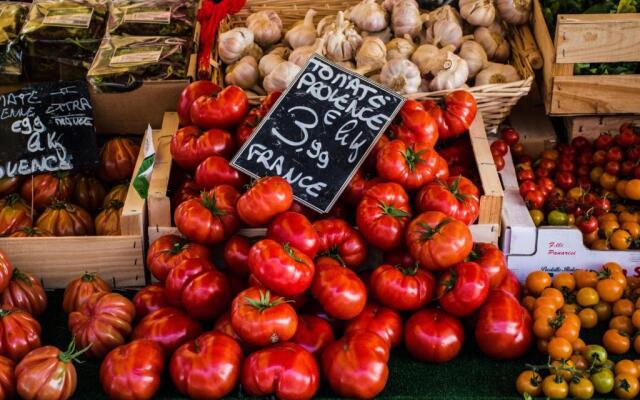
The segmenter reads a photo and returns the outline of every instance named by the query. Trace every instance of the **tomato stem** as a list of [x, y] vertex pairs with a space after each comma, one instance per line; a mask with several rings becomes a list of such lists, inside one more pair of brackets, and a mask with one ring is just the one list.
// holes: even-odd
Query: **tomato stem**
[[283, 244], [283, 248], [286, 253], [290, 257], [295, 261], [299, 263], [306, 264], [303, 259], [299, 257], [289, 243], [288, 242]]
[[345, 268], [346, 264], [342, 258], [339, 253], [338, 246], [334, 246], [329, 249], [325, 251], [318, 254], [318, 257], [325, 256], [333, 259], [337, 261]]
[[244, 296], [247, 304], [257, 309], [261, 312], [271, 307], [276, 306], [285, 302], [282, 298], [278, 298], [272, 301], [271, 298], [271, 294], [269, 290], [264, 291], [259, 288], [259, 298], [258, 300], [251, 298], [247, 296]]
[[423, 241], [429, 240], [441, 230], [444, 226], [450, 222], [449, 219], [445, 219], [440, 222], [434, 227], [422, 222], [419, 222], [418, 225], [423, 228], [420, 239]]
[[383, 202], [379, 202], [379, 206], [382, 211], [385, 215], [388, 215], [395, 218], [400, 218], [409, 217], [410, 215], [409, 213], [405, 211]]
[[91, 282], [95, 280], [96, 274], [85, 271], [86, 272], [82, 275], [81, 280], [84, 282]]
[[76, 352], [76, 346], [75, 339], [74, 337], [65, 352], [61, 352], [58, 357], [60, 361], [67, 363], [73, 361], [80, 362], [76, 360], [79, 356], [86, 352], [91, 348], [92, 344], [90, 344], [86, 347]]
[[28, 275], [24, 273], [17, 268], [14, 268], [13, 274], [11, 279], [14, 280], [19, 280], [32, 287], [32, 283]]
[[417, 163], [418, 163], [424, 160], [420, 157], [426, 150], [421, 150], [416, 152], [413, 148], [409, 147], [402, 154], [408, 166], [410, 171], [413, 172]]
[[209, 210], [213, 215], [218, 216], [222, 216], [227, 215], [227, 212], [216, 207], [216, 201], [215, 197], [211, 196], [207, 192], [203, 192], [201, 195], [202, 201], [203, 206]]

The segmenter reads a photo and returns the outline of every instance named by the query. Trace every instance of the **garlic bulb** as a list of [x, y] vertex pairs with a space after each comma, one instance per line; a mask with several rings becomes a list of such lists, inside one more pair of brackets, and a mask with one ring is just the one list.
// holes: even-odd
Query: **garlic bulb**
[[381, 31], [377, 32], [368, 32], [364, 31], [362, 32], [362, 36], [363, 38], [370, 37], [376, 37], [382, 40], [384, 44], [385, 43], [388, 43], [393, 37], [393, 33], [392, 33], [390, 28], [388, 26], [387, 28]]
[[393, 8], [391, 22], [392, 29], [396, 37], [403, 37], [407, 34], [412, 37], [416, 37], [420, 34], [422, 27], [422, 19], [419, 10], [414, 1], [410, 0], [404, 0], [397, 2]]
[[252, 14], [247, 18], [246, 23], [248, 29], [254, 34], [255, 42], [262, 47], [267, 47], [272, 44], [276, 43], [280, 40], [282, 33], [282, 22], [278, 14], [272, 10], [264, 10]]
[[387, 49], [382, 40], [376, 37], [370, 36], [364, 39], [362, 44], [356, 55], [356, 64], [358, 69], [364, 69], [377, 70], [383, 67], [386, 62]]
[[382, 68], [380, 75], [380, 79], [381, 83], [400, 94], [407, 94], [416, 93], [421, 83], [420, 71], [416, 65], [410, 61], [405, 59], [394, 59], [387, 62]]
[[259, 71], [260, 77], [264, 77], [276, 68], [280, 63], [285, 62], [289, 55], [289, 49], [281, 46], [276, 48], [261, 58], [258, 64]]
[[413, 3], [416, 8], [420, 8], [416, 0], [383, 0], [382, 5], [382, 7], [387, 11], [391, 13], [396, 4], [397, 4], [401, 2], [408, 1], [412, 3]]
[[486, 27], [479, 27], [474, 32], [474, 40], [480, 44], [484, 49], [489, 59], [493, 61], [504, 62], [509, 58], [510, 52], [510, 45], [504, 36]]
[[243, 53], [243, 56], [250, 56], [257, 60], [261, 59], [263, 56], [263, 52], [262, 48], [258, 45], [254, 43], [253, 43], [247, 47]]
[[374, 0], [364, 0], [351, 8], [348, 12], [347, 18], [351, 21], [361, 30], [369, 32], [378, 32], [384, 29], [388, 26], [388, 15], [384, 8]]
[[415, 51], [416, 47], [410, 35], [405, 35], [404, 38], [396, 38], [392, 40], [386, 45], [387, 49], [387, 58], [388, 60], [396, 58], [409, 59], [413, 53]]
[[349, 22], [345, 20], [343, 12], [339, 12], [336, 21], [336, 27], [330, 31], [326, 33], [325, 53], [328, 58], [333, 61], [347, 61], [353, 59], [358, 49], [362, 43], [362, 38]]
[[313, 19], [317, 12], [310, 8], [307, 12], [303, 21], [299, 22], [290, 29], [285, 35], [284, 40], [294, 49], [304, 46], [312, 45], [317, 38], [316, 29], [313, 23]]
[[532, 7], [532, 0], [496, 0], [496, 4], [500, 17], [509, 24], [520, 25], [529, 21], [529, 19]]
[[247, 48], [253, 44], [254, 36], [250, 30], [246, 28], [236, 28], [220, 34], [218, 42], [218, 53], [223, 62], [227, 64], [231, 64], [239, 60], [244, 54]]
[[335, 29], [336, 24], [335, 23], [336, 19], [336, 15], [330, 15], [323, 17], [319, 22], [316, 27], [316, 33], [318, 37], [325, 35], [328, 32], [334, 29]]
[[467, 62], [469, 71], [469, 78], [475, 77], [478, 72], [487, 67], [488, 63], [487, 55], [483, 47], [478, 43], [472, 40], [464, 41], [460, 47], [459, 56]]
[[449, 51], [447, 51], [447, 56], [442, 66], [443, 68], [436, 74], [430, 84], [430, 89], [436, 91], [453, 89], [458, 88], [465, 84], [465, 83], [468, 78], [468, 67], [466, 61]]
[[416, 64], [423, 75], [430, 74], [434, 75], [442, 69], [447, 56], [447, 53], [451, 48], [440, 49], [434, 45], [426, 44], [418, 47], [411, 57], [411, 61]]
[[489, 63], [489, 66], [478, 73], [475, 80], [475, 85], [478, 86], [489, 84], [508, 83], [520, 80], [521, 78], [516, 69], [512, 66], [507, 64]]
[[316, 40], [313, 45], [300, 47], [292, 51], [288, 59], [288, 61], [293, 63], [302, 68], [312, 56], [316, 53], [324, 56], [325, 37], [321, 37]]
[[250, 56], [245, 56], [237, 62], [228, 67], [226, 72], [225, 79], [225, 84], [238, 86], [244, 89], [249, 89], [257, 85], [259, 75], [258, 70], [258, 66], [255, 59]]
[[426, 41], [434, 45], [443, 47], [445, 46], [452, 45], [456, 49], [461, 45], [463, 34], [461, 26], [454, 22], [442, 19], [444, 20], [439, 20], [432, 24], [426, 31]]
[[461, 26], [463, 25], [463, 21], [459, 13], [456, 9], [449, 5], [444, 5], [432, 11], [428, 14], [428, 22], [431, 24], [441, 20], [445, 20], [449, 21], [454, 22]]
[[496, 11], [492, 0], [459, 0], [460, 15], [470, 24], [476, 26], [487, 26], [494, 22], [496, 14]]
[[381, 83], [380, 78], [380, 74], [376, 74], [371, 76], [368, 78], [372, 81], [379, 83]]
[[339, 61], [341, 62], [336, 62], [336, 64], [350, 70], [355, 70], [356, 68], [355, 64], [351, 61]]
[[273, 71], [264, 78], [263, 83], [263, 87], [268, 93], [278, 91], [283, 92], [295, 78], [301, 69], [298, 65], [288, 61], [285, 61], [277, 66]]

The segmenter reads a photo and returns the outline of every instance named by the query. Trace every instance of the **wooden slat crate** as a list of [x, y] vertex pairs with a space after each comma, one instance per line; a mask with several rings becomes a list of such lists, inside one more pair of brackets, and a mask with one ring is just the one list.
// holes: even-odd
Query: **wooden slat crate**
[[609, 114], [640, 113], [640, 75], [607, 75], [573, 76], [574, 63], [596, 63], [635, 62], [640, 61], [640, 14], [607, 14], [557, 15], [555, 41], [551, 37], [544, 19], [540, 0], [534, 0], [533, 27], [535, 37], [544, 59], [543, 74], [543, 88], [547, 113], [554, 115]]
[[590, 140], [597, 138], [602, 133], [608, 133], [614, 135], [619, 132], [619, 128], [623, 123], [627, 122], [635, 124], [640, 124], [640, 115], [618, 115], [620, 116], [576, 117], [568, 117], [564, 118], [565, 125], [567, 130], [569, 140], [570, 140], [577, 136], [583, 136]]
[[[483, 194], [480, 200], [480, 213], [478, 222], [470, 227], [475, 241], [497, 243], [500, 230], [501, 211], [503, 198], [502, 188], [490, 150], [482, 116], [480, 111], [470, 127], [470, 137], [482, 185]], [[148, 199], [148, 239], [150, 244], [160, 236], [171, 233], [177, 233], [177, 229], [172, 224], [170, 199], [167, 195], [167, 191], [172, 161], [170, 151], [171, 136], [178, 127], [178, 118], [176, 113], [166, 113], [163, 125], [157, 146], [156, 162], [151, 180]], [[264, 234], [265, 229], [243, 229], [240, 233], [246, 236], [258, 236]]]

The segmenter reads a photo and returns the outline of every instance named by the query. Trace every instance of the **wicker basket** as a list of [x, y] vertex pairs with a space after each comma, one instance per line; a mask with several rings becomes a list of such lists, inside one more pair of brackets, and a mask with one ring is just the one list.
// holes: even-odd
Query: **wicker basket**
[[[476, 86], [468, 89], [474, 96], [478, 103], [478, 109], [482, 111], [486, 130], [491, 132], [496, 130], [500, 123], [509, 115], [511, 110], [520, 98], [528, 94], [532, 84], [534, 73], [527, 57], [527, 49], [521, 47], [521, 41], [515, 40], [520, 33], [520, 27], [509, 27], [509, 39], [512, 50], [511, 64], [515, 67], [524, 79], [516, 82]], [[357, 4], [360, 0], [327, 0], [323, 1], [285, 0], [247, 0], [246, 6], [237, 14], [227, 18], [221, 22], [218, 32], [222, 33], [236, 27], [244, 26], [244, 22], [249, 15], [255, 12], [266, 9], [276, 11], [282, 20], [285, 30], [289, 29], [297, 22], [303, 19], [308, 9], [312, 8], [317, 11], [315, 22], [328, 15], [334, 15], [339, 11], [343, 11], [351, 5]], [[222, 87], [224, 86], [224, 76], [222, 70], [222, 63], [219, 58], [216, 43], [213, 54], [213, 68], [212, 80]], [[452, 90], [412, 94], [407, 97], [419, 100], [442, 97]], [[256, 103], [260, 101], [262, 96], [250, 96], [251, 103]]]

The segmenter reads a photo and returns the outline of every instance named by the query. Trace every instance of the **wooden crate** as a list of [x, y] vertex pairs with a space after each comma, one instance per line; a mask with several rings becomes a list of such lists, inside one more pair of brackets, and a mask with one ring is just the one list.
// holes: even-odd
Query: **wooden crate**
[[[480, 212], [478, 222], [470, 227], [475, 241], [497, 243], [500, 230], [501, 212], [503, 196], [502, 187], [491, 154], [482, 116], [480, 111], [470, 127], [470, 137], [479, 173], [482, 183], [483, 194], [480, 200]], [[151, 180], [148, 199], [148, 235], [149, 243], [166, 234], [177, 233], [177, 229], [172, 224], [170, 200], [167, 193], [172, 161], [170, 150], [171, 135], [176, 131], [178, 124], [178, 118], [176, 113], [165, 113], [163, 127], [156, 147], [157, 151], [156, 160]], [[256, 236], [263, 235], [266, 230], [258, 228], [256, 229], [243, 229], [240, 233], [246, 236]]]
[[573, 76], [574, 63], [604, 63], [640, 61], [640, 14], [605, 14], [557, 15], [555, 41], [550, 35], [544, 19], [540, 2], [534, 0], [533, 27], [535, 37], [544, 59], [543, 74], [543, 88], [547, 113], [553, 115], [613, 114], [640, 113], [640, 75], [613, 75]]
[[[94, 272], [107, 281], [115, 288], [144, 286], [146, 282], [144, 262], [144, 233], [146, 214], [146, 201], [138, 194], [130, 183], [121, 218], [121, 236], [36, 237], [16, 238], [0, 238], [0, 248], [8, 257], [15, 267], [30, 273], [37, 277], [46, 289], [64, 288], [71, 281], [85, 272]], [[134, 171], [137, 171], [144, 157], [140, 150]], [[160, 131], [155, 131], [153, 136], [158, 136]]]
[[619, 132], [619, 128], [623, 123], [627, 122], [635, 124], [640, 124], [640, 115], [621, 115], [617, 116], [600, 116], [596, 117], [592, 116], [588, 117], [565, 117], [564, 121], [567, 131], [569, 140], [570, 140], [578, 136], [583, 136], [590, 140], [597, 138], [602, 133], [608, 133], [614, 135]]

